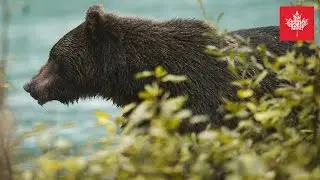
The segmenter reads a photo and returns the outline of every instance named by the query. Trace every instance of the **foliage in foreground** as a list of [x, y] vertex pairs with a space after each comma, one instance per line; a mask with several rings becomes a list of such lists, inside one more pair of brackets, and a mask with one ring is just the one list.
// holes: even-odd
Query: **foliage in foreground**
[[[238, 102], [226, 101], [222, 108], [226, 111], [226, 120], [236, 117], [241, 120], [237, 128], [232, 130], [222, 127], [218, 129], [209, 128], [198, 134], [178, 134], [177, 129], [183, 120], [187, 120], [191, 123], [196, 124], [206, 120], [206, 116], [200, 115], [194, 116], [190, 110], [182, 108], [186, 98], [182, 96], [169, 98], [168, 93], [160, 86], [165, 82], [178, 83], [186, 79], [182, 76], [168, 74], [162, 67], [157, 67], [153, 72], [147, 71], [137, 74], [137, 78], [154, 77], [154, 84], [146, 85], [144, 91], [139, 93], [139, 97], [143, 100], [140, 104], [130, 104], [123, 108], [123, 113], [131, 111], [128, 117], [119, 117], [112, 120], [109, 115], [102, 112], [96, 112], [98, 125], [106, 128], [107, 135], [94, 142], [100, 146], [92, 153], [85, 153], [89, 145], [76, 153], [70, 149], [70, 144], [61, 140], [49, 148], [42, 149], [44, 154], [36, 160], [36, 168], [23, 172], [16, 170], [15, 179], [153, 179], [279, 179], [320, 179], [320, 145], [319, 132], [320, 108], [320, 62], [317, 53], [310, 57], [298, 56], [293, 50], [282, 57], [275, 57], [262, 45], [254, 49], [249, 48], [245, 40], [241, 45], [219, 50], [210, 47], [207, 52], [217, 56], [230, 63], [229, 69], [241, 78], [233, 84], [239, 86], [238, 96], [244, 101]], [[262, 79], [271, 73], [276, 73], [279, 78], [286, 80], [291, 83], [278, 89], [272, 94], [267, 94], [260, 98], [255, 98], [254, 93]], [[251, 68], [257, 69], [254, 76], [247, 77], [245, 72]], [[120, 133], [117, 133], [117, 125], [127, 123]], [[262, 57], [263, 61], [258, 63], [253, 54]], [[318, 52], [317, 47], [311, 43], [310, 48]], [[146, 121], [150, 126], [138, 126]], [[297, 46], [301, 45], [300, 41]]]

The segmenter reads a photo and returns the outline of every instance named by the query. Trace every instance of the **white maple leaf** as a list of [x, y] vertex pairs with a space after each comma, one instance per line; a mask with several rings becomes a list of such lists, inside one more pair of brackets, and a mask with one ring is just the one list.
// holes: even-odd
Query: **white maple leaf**
[[308, 24], [308, 19], [304, 18], [303, 19], [301, 18], [302, 14], [301, 16], [297, 10], [295, 14], [294, 13], [291, 20], [291, 18], [287, 19], [286, 17], [286, 22], [285, 24], [289, 27], [290, 27], [291, 30], [296, 31], [296, 35], [298, 38], [298, 33], [299, 31], [303, 31], [303, 30]]

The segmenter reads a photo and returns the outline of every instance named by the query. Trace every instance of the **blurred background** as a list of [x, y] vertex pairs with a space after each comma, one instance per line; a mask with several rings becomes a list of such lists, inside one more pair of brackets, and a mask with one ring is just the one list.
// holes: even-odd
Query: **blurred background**
[[[126, 16], [134, 16], [164, 20], [171, 18], [191, 18], [204, 19], [203, 15], [197, 0], [139, 0], [135, 1], [125, 0], [103, 0], [99, 1], [85, 0], [28, 0], [22, 1], [10, 0], [9, 2], [11, 7], [18, 7], [12, 11], [9, 28], [10, 51], [10, 58], [7, 68], [8, 81], [11, 87], [7, 89], [8, 94], [6, 102], [13, 111], [17, 126], [17, 133], [30, 130], [33, 126], [40, 122], [49, 122], [58, 127], [66, 121], [76, 121], [75, 127], [67, 130], [61, 131], [59, 135], [70, 137], [75, 142], [81, 142], [88, 138], [100, 133], [100, 131], [93, 130], [95, 121], [94, 111], [98, 109], [110, 113], [114, 116], [118, 115], [119, 109], [110, 102], [106, 102], [100, 99], [81, 101], [77, 104], [66, 106], [56, 102], [51, 102], [46, 104], [42, 107], [28, 94], [22, 88], [23, 84], [33, 76], [37, 71], [46, 61], [50, 50], [54, 43], [66, 33], [83, 21], [88, 6], [94, 3], [103, 3], [107, 12], [111, 12]], [[283, 0], [279, 1], [273, 0], [231, 0], [227, 1], [217, 0], [205, 0], [203, 3], [209, 17], [214, 20], [223, 12], [224, 14], [218, 26], [230, 30], [271, 25], [278, 25], [278, 14], [280, 5], [289, 4], [288, 0]], [[23, 143], [26, 149], [34, 147], [35, 140], [31, 138]]]

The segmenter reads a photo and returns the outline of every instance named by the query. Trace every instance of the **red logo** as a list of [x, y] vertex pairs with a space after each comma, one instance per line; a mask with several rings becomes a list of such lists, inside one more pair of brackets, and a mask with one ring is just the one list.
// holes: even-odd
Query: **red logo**
[[313, 41], [314, 39], [314, 7], [312, 6], [281, 6], [280, 9], [280, 40], [283, 41], [299, 41], [297, 40], [306, 41]]

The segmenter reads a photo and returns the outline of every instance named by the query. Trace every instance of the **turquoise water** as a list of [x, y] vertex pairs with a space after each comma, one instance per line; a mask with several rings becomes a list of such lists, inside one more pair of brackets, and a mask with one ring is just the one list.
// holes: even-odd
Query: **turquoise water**
[[[89, 5], [97, 2], [103, 3], [107, 12], [113, 12], [122, 15], [130, 15], [158, 19], [167, 19], [175, 17], [188, 18], [203, 18], [202, 13], [198, 5], [196, 0], [140, 0], [136, 1], [122, 0], [107, 0], [101, 1], [79, 0], [30, 0], [25, 2], [29, 4], [29, 13], [26, 15], [18, 11], [14, 12], [11, 22], [10, 29], [10, 52], [15, 58], [9, 62], [8, 72], [9, 80], [13, 87], [9, 89], [7, 102], [14, 112], [18, 127], [17, 132], [29, 130], [35, 124], [41, 122], [50, 122], [58, 126], [64, 122], [71, 120], [76, 121], [76, 126], [68, 130], [62, 131], [61, 134], [71, 137], [75, 142], [80, 142], [90, 137], [95, 136], [97, 131], [93, 129], [95, 120], [94, 114], [94, 110], [99, 109], [110, 113], [114, 116], [118, 114], [119, 110], [109, 102], [100, 99], [96, 99], [83, 101], [68, 107], [57, 102], [51, 102], [41, 107], [22, 89], [23, 84], [34, 74], [47, 59], [49, 51], [55, 42], [66, 33], [83, 21], [85, 12]], [[278, 24], [278, 9], [280, 5], [289, 2], [285, 0], [281, 1], [271, 0], [231, 0], [227, 1], [217, 0], [206, 0], [204, 2], [208, 15], [214, 19], [223, 11], [224, 15], [218, 27], [232, 30], [236, 29]], [[29, 139], [25, 145], [29, 147], [34, 146], [34, 139]], [[13, 1], [11, 5], [16, 5], [21, 2]]]

